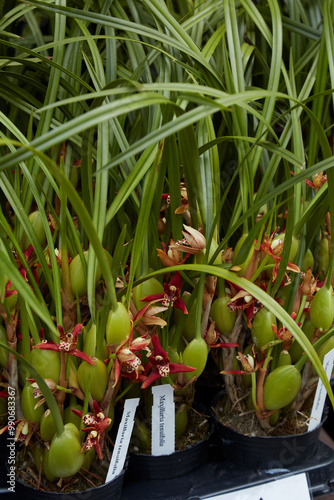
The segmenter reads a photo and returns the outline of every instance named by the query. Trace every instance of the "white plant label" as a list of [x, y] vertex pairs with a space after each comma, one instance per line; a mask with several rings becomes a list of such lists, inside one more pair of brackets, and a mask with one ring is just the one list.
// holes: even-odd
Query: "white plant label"
[[152, 415], [151, 442], [151, 452], [152, 456], [169, 455], [175, 451], [175, 407], [173, 395], [174, 391], [171, 385], [167, 384], [163, 384], [163, 385], [152, 387], [153, 398]]
[[118, 475], [120, 474], [123, 469], [128, 450], [130, 440], [133, 428], [135, 413], [140, 400], [140, 398], [133, 398], [125, 400], [124, 408], [121, 422], [119, 427], [113, 452], [106, 479], [106, 483], [114, 479]]
[[[319, 379], [315, 396], [311, 413], [310, 422], [308, 428], [308, 432], [313, 430], [321, 424], [321, 422], [324, 406], [327, 393], [323, 383], [320, 378]], [[333, 349], [324, 356], [323, 366], [327, 376], [329, 381], [333, 370], [334, 358], [334, 349]]]
[[283, 500], [294, 500], [298, 499], [307, 500], [311, 500], [306, 473], [290, 476], [285, 478], [279, 479], [244, 489], [224, 494], [221, 494], [217, 496], [205, 497], [205, 500]]

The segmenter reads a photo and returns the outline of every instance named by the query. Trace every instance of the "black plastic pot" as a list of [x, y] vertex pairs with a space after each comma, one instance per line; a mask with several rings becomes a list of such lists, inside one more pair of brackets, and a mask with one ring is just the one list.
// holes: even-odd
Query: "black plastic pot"
[[203, 408], [205, 412], [209, 411], [212, 400], [217, 393], [221, 390], [223, 379], [217, 366], [213, 360], [211, 355], [209, 355], [208, 358], [205, 371], [202, 373], [196, 381], [195, 388], [195, 393], [194, 398], [195, 404]]
[[129, 481], [151, 480], [160, 479], [169, 479], [179, 477], [190, 473], [206, 463], [208, 455], [210, 440], [215, 427], [210, 421], [210, 432], [207, 438], [192, 445], [183, 450], [176, 451], [170, 455], [152, 456], [147, 454], [137, 453], [130, 454], [126, 476]]
[[230, 427], [221, 423], [213, 410], [223, 395], [221, 394], [215, 397], [212, 402], [212, 415], [215, 422], [222, 453], [226, 460], [233, 462], [252, 469], [263, 469], [267, 470], [278, 469], [287, 469], [304, 464], [314, 456], [317, 450], [321, 425], [312, 431], [296, 435], [280, 436], [250, 436], [241, 434]]
[[116, 478], [109, 482], [93, 488], [74, 492], [52, 492], [39, 490], [26, 485], [17, 480], [15, 488], [15, 496], [11, 495], [9, 498], [32, 500], [90, 500], [99, 500], [103, 499], [108, 500], [119, 500], [121, 497], [125, 471], [123, 470]]
[[[327, 395], [327, 399], [326, 401], [328, 409], [328, 415], [326, 420], [323, 425], [324, 428], [331, 438], [334, 439], [334, 413], [333, 408]], [[333, 377], [330, 381], [331, 387], [334, 394], [334, 379]]]

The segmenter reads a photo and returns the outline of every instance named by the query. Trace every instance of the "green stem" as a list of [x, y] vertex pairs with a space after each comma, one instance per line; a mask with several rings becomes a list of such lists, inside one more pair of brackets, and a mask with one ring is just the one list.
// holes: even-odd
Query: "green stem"
[[255, 281], [262, 271], [269, 269], [270, 269], [274, 266], [272, 265], [270, 265], [266, 266], [267, 263], [269, 259], [269, 255], [267, 253], [264, 258], [257, 270], [255, 272], [250, 280], [251, 282], [255, 282]]
[[303, 314], [303, 312], [307, 298], [306, 294], [305, 296], [304, 294], [301, 299], [300, 307], [297, 315], [295, 321], [297, 323], [302, 322], [300, 321]]
[[114, 399], [114, 405], [127, 394], [128, 391], [132, 388], [132, 384], [128, 384], [124, 390]]
[[[23, 346], [22, 352], [23, 356], [28, 360], [30, 359], [30, 340], [28, 322], [28, 316], [25, 299], [24, 301], [19, 294], [20, 312], [21, 323], [22, 341], [22, 348]], [[40, 339], [34, 338], [33, 337], [34, 344], [39, 343]]]
[[252, 372], [251, 374], [252, 390], [252, 400], [254, 407], [257, 412], [260, 412], [260, 409], [257, 403], [257, 389], [256, 376], [256, 372]]
[[199, 280], [198, 287], [197, 296], [197, 300], [195, 314], [195, 338], [197, 339], [201, 339], [202, 337], [201, 330], [202, 308], [203, 295], [204, 287], [205, 276], [206, 275], [202, 274]]
[[[184, 314], [182, 314], [176, 325], [176, 328], [172, 340], [171, 338], [170, 347], [173, 349], [177, 350], [182, 331], [188, 315]], [[197, 283], [196, 287], [191, 294], [188, 301], [187, 302], [187, 307], [189, 313], [195, 301], [197, 296], [197, 291], [198, 285]]]
[[[88, 376], [87, 384], [86, 389], [84, 402], [83, 406], [83, 410], [82, 417], [86, 415], [88, 413], [89, 401], [90, 392], [91, 380], [91, 373], [89, 373]], [[83, 428], [84, 426], [82, 419], [81, 418], [81, 423], [80, 428]]]
[[268, 350], [266, 358], [263, 365], [263, 369], [266, 370], [267, 370], [268, 365], [271, 359], [271, 355], [273, 348], [274, 347], [270, 347]]
[[96, 357], [100, 359], [101, 359], [102, 356], [103, 344], [105, 337], [106, 326], [109, 312], [107, 305], [104, 304], [97, 312], [97, 320], [96, 329], [97, 327], [96, 336]]
[[[65, 351], [61, 350], [60, 353], [60, 373], [58, 383], [60, 386], [64, 386], [67, 383], [66, 376], [67, 357]], [[64, 403], [66, 394], [62, 392], [58, 392], [56, 396], [56, 400], [62, 416], [63, 415]]]
[[278, 365], [279, 360], [281, 352], [282, 352], [282, 346], [283, 344], [281, 340], [277, 340], [277, 343], [274, 344], [275, 340], [273, 343], [273, 353], [271, 367], [271, 371], [273, 371]]
[[56, 385], [56, 389], [62, 391], [66, 393], [72, 394], [72, 393], [71, 389], [66, 388], [59, 385]]
[[[60, 236], [61, 248], [62, 282], [62, 286], [65, 294], [69, 302], [73, 302], [74, 296], [71, 287], [69, 269], [68, 259], [67, 236], [66, 224], [67, 218], [66, 210], [67, 202], [67, 198], [66, 193], [62, 187], [62, 183], [60, 183], [60, 204], [61, 208], [60, 215]], [[65, 177], [64, 164], [64, 157], [65, 156], [61, 155], [60, 160], [60, 169]], [[61, 323], [61, 318], [58, 318], [58, 322]]]
[[218, 292], [218, 296], [219, 298], [224, 297], [226, 296], [225, 285], [225, 279], [221, 278], [218, 278], [217, 283]]

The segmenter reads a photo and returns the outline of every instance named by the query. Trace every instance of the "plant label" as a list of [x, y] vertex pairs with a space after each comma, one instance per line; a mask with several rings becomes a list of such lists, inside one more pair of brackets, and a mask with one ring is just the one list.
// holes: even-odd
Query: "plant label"
[[294, 500], [298, 498], [305, 500], [311, 500], [306, 474], [302, 473], [268, 482], [262, 484], [236, 491], [216, 496], [204, 497], [200, 500], [227, 500], [283, 500]]
[[152, 456], [169, 455], [175, 451], [175, 407], [173, 395], [174, 389], [168, 384], [164, 384], [156, 387], [152, 387], [153, 399], [152, 413], [151, 446], [151, 452]]
[[[324, 407], [327, 392], [321, 379], [319, 379], [316, 392], [313, 403], [308, 430], [308, 432], [313, 430], [321, 424], [322, 415]], [[334, 349], [333, 349], [324, 356], [323, 366], [329, 381], [333, 370], [334, 358]]]
[[124, 408], [121, 422], [119, 427], [113, 452], [106, 479], [106, 483], [114, 479], [118, 475], [120, 474], [123, 469], [134, 424], [134, 418], [136, 410], [140, 400], [140, 398], [134, 398], [125, 400]]

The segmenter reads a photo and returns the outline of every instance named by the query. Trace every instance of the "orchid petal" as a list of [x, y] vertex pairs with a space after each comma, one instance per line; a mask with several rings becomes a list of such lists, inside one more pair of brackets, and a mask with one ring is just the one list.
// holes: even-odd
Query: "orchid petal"
[[202, 233], [195, 229], [190, 226], [188, 226], [184, 224], [183, 227], [185, 228], [186, 232], [183, 231], [183, 234], [189, 244], [198, 248], [202, 251], [206, 246], [206, 239]]
[[171, 280], [169, 284], [169, 286], [175, 286], [179, 291], [181, 287], [181, 277], [180, 273], [176, 271], [175, 274]]
[[75, 348], [73, 350], [68, 353], [69, 354], [79, 358], [88, 363], [92, 365], [95, 365], [95, 361], [89, 356], [81, 351]]
[[114, 372], [115, 380], [113, 386], [114, 387], [116, 386], [120, 378], [121, 372], [121, 366], [122, 366], [120, 362], [116, 359], [114, 366]]
[[152, 304], [160, 301], [160, 299], [153, 301], [146, 304], [143, 308], [138, 311], [134, 319], [134, 323], [138, 322], [145, 314], [148, 308], [151, 307]]
[[177, 373], [189, 372], [196, 371], [196, 368], [190, 367], [190, 366], [172, 363], [171, 364], [170, 362], [169, 367], [170, 374]]
[[148, 377], [146, 379], [141, 386], [142, 389], [146, 388], [151, 385], [154, 381], [160, 378], [160, 375], [158, 371], [156, 370], [152, 370], [152, 371]]
[[167, 267], [170, 267], [178, 264], [178, 262], [174, 260], [166, 253], [162, 250], [161, 249], [157, 249], [158, 255], [163, 265]]
[[55, 351], [60, 352], [60, 348], [59, 344], [43, 343], [42, 343], [35, 345], [34, 348], [47, 350], [51, 350]]
[[167, 325], [167, 322], [161, 318], [160, 318], [156, 316], [144, 316], [142, 320], [143, 323], [148, 326], [152, 325], [165, 326]]
[[82, 330], [83, 324], [81, 323], [78, 324], [77, 323], [72, 332], [73, 338], [75, 338], [75, 340], [80, 333], [81, 333], [81, 328]]
[[145, 302], [156, 302], [162, 300], [164, 297], [164, 293], [159, 293], [161, 294], [155, 294], [149, 295], [145, 297], [140, 299], [140, 301]]
[[188, 309], [187, 311], [186, 305], [182, 298], [180, 297], [178, 297], [173, 304], [174, 308], [176, 308], [182, 311], [184, 314], [188, 314]]
[[83, 412], [77, 409], [71, 408], [71, 411], [76, 415], [81, 418], [82, 418]]
[[154, 347], [154, 359], [156, 356], [160, 356], [165, 359], [168, 359], [168, 355], [166, 351], [162, 348], [159, 338], [157, 335], [158, 334], [154, 334], [151, 339]]
[[287, 266], [287, 270], [289, 270], [294, 272], [299, 273], [301, 272], [298, 266], [292, 263], [288, 262]]

